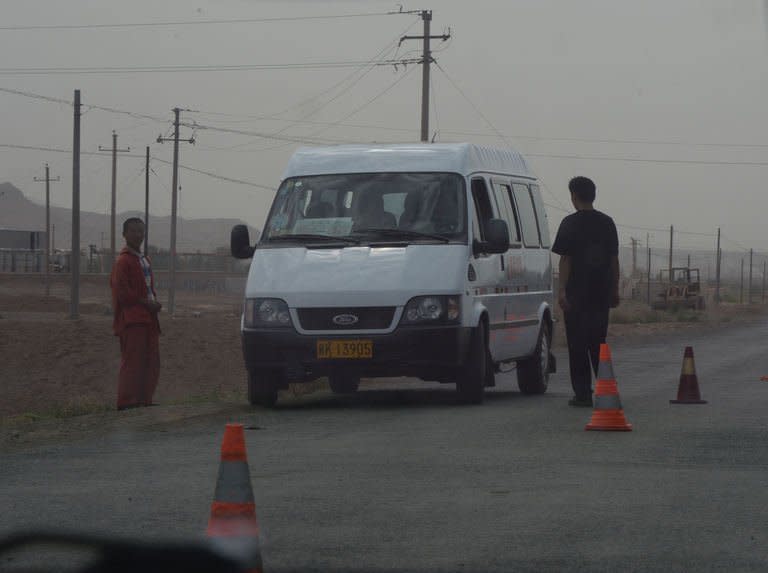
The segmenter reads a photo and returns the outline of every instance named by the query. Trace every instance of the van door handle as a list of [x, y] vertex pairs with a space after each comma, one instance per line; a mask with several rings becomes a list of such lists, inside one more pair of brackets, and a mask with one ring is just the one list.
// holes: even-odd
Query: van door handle
[[501, 269], [502, 271], [505, 269], [504, 258], [503, 254], [501, 255], [500, 256]]

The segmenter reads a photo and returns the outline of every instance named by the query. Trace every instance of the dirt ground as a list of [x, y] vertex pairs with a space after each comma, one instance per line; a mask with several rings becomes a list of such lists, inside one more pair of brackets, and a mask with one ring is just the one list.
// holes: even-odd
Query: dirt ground
[[[117, 374], [120, 356], [117, 338], [112, 335], [108, 291], [105, 286], [84, 285], [81, 289], [80, 319], [72, 321], [67, 318], [68, 300], [60, 290], [47, 298], [39, 280], [23, 283], [0, 280], [0, 378], [2, 389], [0, 401], [0, 421], [21, 417], [32, 419], [62, 418], [114, 409], [116, 398]], [[245, 384], [246, 374], [243, 364], [238, 330], [240, 298], [232, 295], [197, 295], [178, 293], [176, 317], [161, 314], [161, 378], [155, 398], [163, 406], [224, 402], [246, 404]], [[615, 338], [654, 336], [663, 331], [711, 328], [735, 322], [754, 314], [754, 308], [728, 308], [696, 318], [696, 322], [680, 321], [680, 316], [670, 316], [668, 322], [632, 323], [632, 302], [622, 308], [622, 324], [611, 324], [610, 337]], [[556, 329], [555, 346], [564, 346], [562, 327]], [[638, 305], [638, 317], [642, 314], [642, 305]]]
[[[0, 418], [26, 413], [60, 417], [113, 408], [116, 400], [117, 373], [120, 359], [118, 339], [111, 332], [112, 319], [104, 289], [81, 289], [80, 319], [68, 320], [68, 300], [59, 296], [46, 297], [39, 284], [31, 283], [24, 289], [15, 281], [12, 289], [3, 288], [0, 280], [0, 378], [2, 382], [2, 397], [0, 401]], [[210, 401], [227, 397], [245, 399], [245, 374], [239, 340], [239, 301], [230, 297], [208, 297], [177, 294], [176, 317], [161, 316], [161, 377], [155, 400], [164, 404]]]

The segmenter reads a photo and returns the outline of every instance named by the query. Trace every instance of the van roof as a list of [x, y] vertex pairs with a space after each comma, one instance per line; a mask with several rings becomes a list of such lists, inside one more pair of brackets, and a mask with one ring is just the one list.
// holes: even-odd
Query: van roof
[[480, 172], [500, 173], [535, 178], [524, 158], [515, 150], [486, 147], [468, 143], [415, 143], [411, 144], [365, 145], [344, 145], [324, 147], [309, 147], [299, 148], [288, 162], [283, 178], [301, 176], [346, 173], [390, 172], [454, 172], [464, 175]]

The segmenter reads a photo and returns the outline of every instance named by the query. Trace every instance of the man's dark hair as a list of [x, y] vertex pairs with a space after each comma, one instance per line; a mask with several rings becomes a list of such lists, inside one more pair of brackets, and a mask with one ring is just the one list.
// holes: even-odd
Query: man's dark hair
[[137, 217], [132, 217], [127, 219], [126, 219], [123, 224], [123, 233], [125, 233], [130, 225], [137, 223], [144, 225], [144, 223], [142, 219]]
[[596, 196], [596, 187], [593, 181], [586, 177], [578, 176], [571, 179], [568, 186], [571, 193], [573, 193], [580, 201], [588, 203], [593, 203]]

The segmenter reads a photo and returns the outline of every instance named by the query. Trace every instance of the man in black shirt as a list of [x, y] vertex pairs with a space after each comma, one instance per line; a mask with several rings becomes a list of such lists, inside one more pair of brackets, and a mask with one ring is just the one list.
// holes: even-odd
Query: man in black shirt
[[591, 178], [575, 177], [569, 183], [571, 199], [576, 211], [562, 220], [551, 251], [560, 255], [558, 302], [563, 311], [568, 345], [571, 382], [575, 395], [569, 404], [575, 406], [592, 406], [592, 370], [597, 374], [600, 344], [605, 342], [609, 317], [609, 309], [619, 305], [619, 291], [618, 237], [614, 222], [610, 217], [592, 207], [597, 191]]

